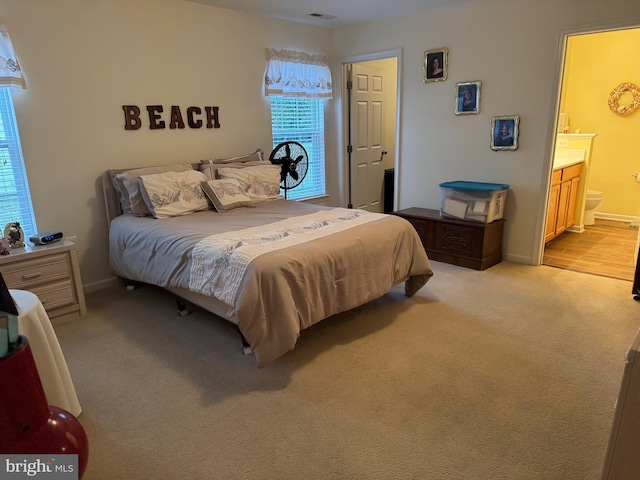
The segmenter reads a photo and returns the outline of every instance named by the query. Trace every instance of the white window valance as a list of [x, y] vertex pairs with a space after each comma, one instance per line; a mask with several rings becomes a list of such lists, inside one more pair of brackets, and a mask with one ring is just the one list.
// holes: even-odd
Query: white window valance
[[15, 55], [11, 41], [2, 17], [0, 17], [0, 87], [15, 87], [26, 88], [26, 83], [23, 76]]
[[279, 95], [287, 97], [299, 97], [328, 99], [332, 98], [332, 81], [328, 56], [287, 50], [278, 50], [267, 48], [266, 53], [267, 64], [264, 81], [265, 96]]

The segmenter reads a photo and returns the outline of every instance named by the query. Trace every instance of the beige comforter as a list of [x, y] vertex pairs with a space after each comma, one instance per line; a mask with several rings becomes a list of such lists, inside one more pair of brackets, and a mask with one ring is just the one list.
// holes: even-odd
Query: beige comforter
[[[391, 215], [377, 215], [374, 219], [340, 231], [258, 255], [249, 262], [232, 300], [226, 297], [234, 321], [252, 348], [259, 367], [265, 366], [294, 347], [301, 331], [330, 316], [362, 305], [387, 293], [394, 285], [405, 282], [405, 292], [409, 297], [419, 290], [433, 274], [429, 261], [420, 240], [413, 227], [404, 219]], [[335, 209], [285, 200], [262, 203], [256, 208], [244, 208], [225, 213], [209, 211], [161, 220], [124, 215], [113, 220], [110, 230], [110, 261], [112, 269], [119, 276], [160, 286], [189, 289], [196, 248], [210, 238], [232, 231], [239, 235], [260, 225], [270, 225], [294, 217]]]

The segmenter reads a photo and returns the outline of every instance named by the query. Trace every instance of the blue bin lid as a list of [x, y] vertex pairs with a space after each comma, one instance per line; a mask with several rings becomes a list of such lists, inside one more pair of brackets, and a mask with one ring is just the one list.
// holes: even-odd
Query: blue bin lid
[[505, 190], [509, 188], [509, 184], [489, 183], [482, 182], [462, 181], [453, 181], [449, 182], [440, 183], [439, 186], [443, 188], [451, 188], [464, 190], [483, 191], [498, 191]]

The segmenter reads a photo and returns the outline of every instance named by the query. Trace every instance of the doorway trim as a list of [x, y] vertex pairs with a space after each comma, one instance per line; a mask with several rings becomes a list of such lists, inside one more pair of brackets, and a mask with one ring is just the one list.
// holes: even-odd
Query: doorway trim
[[402, 55], [401, 48], [383, 51], [349, 56], [340, 60], [340, 77], [341, 81], [340, 88], [342, 100], [339, 117], [343, 126], [338, 131], [340, 148], [338, 154], [338, 159], [342, 180], [340, 187], [341, 204], [344, 205], [348, 202], [350, 182], [349, 172], [349, 163], [350, 157], [347, 152], [347, 147], [349, 143], [349, 129], [350, 123], [348, 102], [350, 97], [346, 87], [348, 75], [347, 66], [358, 63], [396, 58], [396, 78], [397, 82], [396, 91], [396, 121], [394, 161], [394, 169], [396, 173], [394, 177], [394, 205], [398, 207], [399, 189], [399, 182], [400, 136], [401, 87]]
[[545, 188], [539, 207], [538, 219], [535, 230], [539, 232], [534, 248], [532, 259], [537, 266], [542, 265], [545, 246], [544, 240], [550, 194], [551, 180], [553, 169], [553, 160], [555, 152], [558, 122], [560, 111], [560, 104], [562, 93], [562, 86], [566, 65], [567, 46], [569, 37], [579, 35], [603, 33], [612, 31], [639, 28], [640, 26], [636, 21], [631, 22], [620, 22], [613, 24], [605, 24], [563, 29], [560, 34], [556, 56], [557, 60], [554, 74], [555, 82], [547, 124], [552, 128], [547, 134], [547, 139], [545, 143], [545, 149], [547, 161], [542, 170], [541, 187]]

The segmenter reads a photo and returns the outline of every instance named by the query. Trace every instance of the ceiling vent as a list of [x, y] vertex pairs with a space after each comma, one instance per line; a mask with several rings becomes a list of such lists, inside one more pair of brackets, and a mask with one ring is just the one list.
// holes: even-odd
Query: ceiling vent
[[321, 18], [327, 20], [332, 20], [338, 18], [335, 16], [326, 14], [318, 13], [312, 13], [308, 15], [318, 18]]

